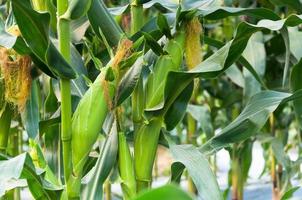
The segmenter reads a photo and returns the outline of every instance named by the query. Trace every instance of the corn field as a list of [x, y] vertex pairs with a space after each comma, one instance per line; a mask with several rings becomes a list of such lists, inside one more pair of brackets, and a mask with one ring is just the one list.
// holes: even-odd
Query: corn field
[[[275, 200], [302, 199], [302, 97], [302, 46], [302, 1], [298, 0], [0, 0], [0, 199], [7, 200], [103, 200], [217, 200], [270, 199]], [[257, 198], [247, 196], [251, 183], [251, 172], [254, 165], [258, 166], [257, 177], [253, 179], [257, 187], [252, 193], [260, 192], [263, 182], [269, 187]], [[220, 183], [221, 173], [225, 178], [225, 184]], [[228, 169], [222, 174], [222, 168]], [[262, 153], [255, 155], [256, 150]]]

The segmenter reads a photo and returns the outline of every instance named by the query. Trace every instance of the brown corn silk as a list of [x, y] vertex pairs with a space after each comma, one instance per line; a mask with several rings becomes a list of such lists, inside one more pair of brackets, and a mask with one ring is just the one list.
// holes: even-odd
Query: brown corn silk
[[30, 93], [31, 81], [32, 81], [30, 72], [31, 68], [31, 60], [29, 56], [23, 56], [19, 55], [13, 50], [8, 49], [4, 48], [0, 48], [0, 61], [1, 75], [4, 79], [5, 91], [5, 100], [18, 108], [18, 111], [23, 111], [26, 104], [27, 99]]
[[[112, 60], [111, 67], [114, 72], [116, 80], [117, 80], [116, 83], [119, 83], [120, 79], [120, 73], [119, 66], [120, 62], [129, 56], [131, 52], [131, 49], [133, 42], [127, 39], [122, 39], [119, 44], [115, 55], [113, 59]], [[104, 95], [107, 105], [110, 111], [113, 107], [112, 102], [109, 93], [109, 89], [108, 83], [105, 78], [101, 78], [104, 92]]]

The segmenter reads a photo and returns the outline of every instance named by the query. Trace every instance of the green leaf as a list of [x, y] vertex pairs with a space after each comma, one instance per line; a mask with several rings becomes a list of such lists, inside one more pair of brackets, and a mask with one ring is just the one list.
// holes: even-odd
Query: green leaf
[[171, 32], [170, 27], [166, 18], [163, 14], [159, 13], [157, 20], [157, 24], [159, 28], [159, 29], [167, 38], [171, 39], [172, 37], [172, 36]]
[[3, 22], [4, 21], [0, 20], [0, 46], [2, 46], [8, 48], [8, 49], [13, 48], [13, 47], [15, 44], [17, 40], [17, 37], [12, 35], [11, 35], [5, 31], [5, 27]]
[[173, 129], [183, 118], [186, 112], [187, 106], [189, 101], [190, 101], [194, 86], [194, 82], [191, 82], [191, 84], [189, 84], [175, 100], [171, 106], [169, 106], [169, 108], [166, 113], [164, 117], [164, 120], [166, 125], [166, 129], [169, 131]]
[[53, 113], [57, 110], [59, 105], [58, 102], [58, 101], [54, 92], [52, 81], [52, 79], [50, 79], [49, 82], [49, 90], [47, 96], [45, 100], [44, 107], [45, 112], [49, 113]]
[[[291, 73], [290, 82], [290, 86], [292, 91], [295, 92], [300, 89], [302, 89], [302, 83], [300, 79], [300, 76], [302, 72], [302, 59], [300, 59], [299, 63], [298, 63], [294, 66], [293, 67]], [[296, 115], [300, 128], [301, 130], [302, 126], [302, 106], [301, 108], [302, 103], [302, 99], [297, 99], [293, 101], [293, 104]]]
[[147, 44], [152, 50], [156, 55], [160, 56], [165, 54], [165, 53], [163, 49], [157, 42], [149, 33], [143, 32], [143, 34]]
[[[63, 188], [55, 186], [50, 183], [45, 181], [41, 176], [37, 174], [34, 166], [30, 157], [27, 153], [23, 153], [13, 158], [9, 159], [1, 155], [0, 168], [1, 172], [0, 177], [0, 197], [8, 189], [13, 189], [12, 187], [6, 188], [7, 183], [12, 180], [26, 179], [30, 191], [35, 199], [45, 199], [47, 200], [58, 199]], [[14, 186], [18, 186], [18, 184]]]
[[93, 168], [84, 179], [88, 179], [86, 184], [84, 185], [83, 194], [82, 198], [87, 200], [102, 199], [103, 193], [103, 184], [109, 175], [109, 174], [113, 168], [116, 162], [118, 147], [118, 136], [116, 120], [112, 125], [112, 127], [108, 137], [101, 151], [96, 164]]
[[91, 5], [92, 0], [72, 0], [70, 1], [69, 2], [68, 7], [66, 11], [62, 17], [61, 15], [61, 18], [73, 20], [78, 19], [84, 16], [88, 11]]
[[301, 41], [298, 39], [302, 37], [302, 32], [300, 32], [298, 27], [290, 27], [289, 29], [288, 27], [290, 43], [290, 48], [291, 52], [297, 60], [300, 60], [302, 57], [302, 49], [299, 47], [302, 45], [302, 41]]
[[302, 3], [298, 0], [290, 0], [292, 1], [284, 0], [270, 0], [274, 5], [281, 6], [287, 6], [301, 13], [302, 11]]
[[[249, 61], [249, 62], [259, 76], [261, 77], [263, 76], [265, 72], [266, 62], [266, 54], [264, 45], [263, 40], [263, 36], [261, 32], [258, 32], [251, 37], [248, 43], [246, 48], [243, 53], [244, 58]], [[245, 99], [248, 99], [255, 94], [261, 91], [261, 84], [255, 79], [254, 75], [245, 68], [244, 67], [243, 72], [243, 73], [245, 81], [244, 92]]]
[[152, 200], [156, 199], [171, 200], [193, 200], [193, 198], [191, 197], [186, 193], [178, 187], [173, 185], [165, 185], [167, 186], [162, 186], [162, 187], [150, 190], [148, 190], [138, 195], [134, 200]]
[[38, 87], [37, 82], [36, 80], [32, 82], [30, 97], [27, 102], [26, 105], [25, 111], [22, 115], [23, 120], [28, 136], [33, 139], [38, 135], [39, 129], [39, 106]]
[[243, 75], [239, 68], [235, 65], [232, 65], [232, 66], [228, 68], [225, 72], [229, 79], [238, 86], [242, 88], [244, 88], [244, 85], [245, 83]]
[[276, 158], [278, 162], [278, 163], [282, 164], [283, 167], [287, 170], [291, 168], [291, 162], [290, 158], [286, 154], [284, 150], [284, 145], [282, 143], [281, 139], [277, 138], [274, 138], [271, 142], [272, 147], [274, 155]]
[[276, 13], [271, 10], [264, 8], [243, 8], [225, 7], [210, 6], [206, 8], [199, 8], [199, 9], [198, 13], [207, 19], [212, 20], [217, 20], [225, 18], [231, 16], [245, 15], [259, 19], [279, 20], [280, 20], [280, 18]]
[[[155, 116], [169, 109], [169, 108], [175, 100], [181, 93], [191, 82], [195, 77], [210, 78], [214, 78], [218, 76], [232, 65], [236, 61], [241, 58], [241, 55], [244, 50], [245, 49], [249, 39], [253, 34], [264, 29], [268, 29], [274, 31], [281, 30], [285, 25], [290, 26], [295, 26], [302, 23], [302, 15], [292, 15], [284, 20], [273, 21], [269, 20], [262, 20], [257, 23], [257, 25], [253, 25], [245, 22], [240, 23], [237, 28], [236, 34], [233, 40], [229, 42], [208, 58], [199, 65], [190, 71], [186, 72], [179, 72], [173, 71], [169, 73], [165, 87], [165, 97], [164, 102], [161, 106], [151, 109], [144, 111], [150, 116], [155, 115]], [[177, 89], [174, 85], [178, 85]], [[245, 67], [248, 65], [244, 65]]]
[[220, 190], [215, 176], [212, 171], [207, 159], [204, 156], [197, 148], [192, 145], [179, 145], [169, 144], [169, 148], [173, 157], [175, 161], [183, 164], [192, 178], [195, 185], [198, 191], [198, 195], [205, 200], [222, 200], [222, 194]]
[[285, 27], [281, 29], [280, 32], [284, 41], [286, 51], [285, 54], [285, 64], [283, 74], [283, 79], [282, 83], [283, 87], [284, 87], [287, 80], [288, 73], [289, 69], [290, 55], [291, 51], [290, 53], [290, 45], [289, 34], [287, 28], [286, 29]]
[[139, 57], [134, 64], [127, 72], [123, 77], [119, 84], [117, 93], [115, 98], [116, 104], [115, 106], [118, 106], [126, 100], [132, 93], [138, 82], [141, 75], [142, 69], [144, 64], [143, 57]]
[[281, 200], [287, 200], [291, 199], [291, 198], [296, 191], [300, 189], [300, 186], [295, 186], [297, 187], [293, 187], [286, 191], [281, 198]]
[[99, 39], [103, 39], [99, 31], [100, 28], [106, 39], [109, 43], [109, 44], [113, 46], [117, 46], [119, 42], [123, 35], [123, 31], [122, 30], [117, 23], [116, 23], [103, 2], [104, 1], [96, 0], [92, 0], [92, 3], [90, 8], [87, 14], [88, 14], [88, 18], [91, 25], [94, 31], [99, 38]]
[[85, 34], [87, 29], [88, 29], [90, 25], [87, 17], [86, 16], [81, 18], [74, 20], [70, 23], [70, 28], [72, 31], [71, 35], [73, 43], [80, 43], [83, 38]]
[[173, 183], [180, 184], [181, 178], [182, 175], [185, 168], [185, 166], [180, 162], [174, 162], [173, 164], [172, 162], [171, 169], [171, 176], [170, 181]]
[[[80, 54], [77, 50], [74, 45], [71, 44], [70, 50], [71, 54], [71, 59], [70, 63], [79, 76], [78, 76], [74, 79], [71, 80], [71, 94], [75, 96], [82, 97], [84, 95], [88, 88], [84, 78], [84, 76], [88, 76], [88, 73], [83, 61], [83, 60]], [[52, 41], [57, 48], [59, 47], [59, 41], [56, 39], [52, 39]]]
[[302, 95], [302, 89], [292, 94], [280, 92], [272, 91], [264, 91], [257, 94], [250, 98], [250, 99], [246, 106], [239, 116], [230, 124], [221, 130], [221, 132], [203, 145], [200, 150], [205, 153], [210, 154], [214, 153], [222, 148], [229, 146], [232, 143], [237, 143], [245, 140], [255, 135], [265, 124], [270, 114], [275, 111], [280, 104], [297, 99], [301, 99]]
[[187, 112], [191, 114], [194, 119], [201, 124], [201, 127], [209, 140], [213, 135], [214, 137], [214, 130], [211, 119], [211, 114], [209, 108], [205, 106], [193, 105], [189, 104], [191, 105], [188, 105]]
[[29, 0], [21, 0], [23, 1], [16, 0], [12, 0], [12, 6], [13, 10], [16, 21], [24, 39], [30, 48], [36, 56], [48, 66], [50, 71], [54, 73], [58, 77], [71, 79], [76, 77], [76, 74], [72, 67], [66, 62], [54, 45], [50, 40], [48, 35], [49, 31], [50, 15], [47, 13], [38, 13], [32, 9], [31, 4]]

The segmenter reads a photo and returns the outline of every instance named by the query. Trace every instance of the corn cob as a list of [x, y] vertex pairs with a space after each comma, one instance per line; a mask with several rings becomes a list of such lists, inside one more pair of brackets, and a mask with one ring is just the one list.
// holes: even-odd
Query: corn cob
[[[141, 126], [137, 132], [135, 136], [134, 152], [135, 154], [135, 172], [137, 184], [137, 188], [138, 192], [146, 188], [150, 187], [152, 179], [152, 170], [157, 148], [158, 141], [163, 120], [163, 116], [159, 116], [150, 120], [146, 123]], [[153, 73], [150, 74], [147, 84], [147, 98], [146, 107], [151, 108], [158, 105], [163, 101], [165, 84], [167, 76], [170, 71], [176, 71], [180, 69], [182, 63], [183, 57], [185, 38], [185, 32], [181, 30], [175, 34], [174, 38], [170, 40], [167, 44], [164, 49], [168, 54], [160, 56], [158, 60], [155, 64]]]
[[[94, 82], [82, 98], [72, 118], [72, 158], [73, 172], [69, 180], [72, 187], [77, 188], [73, 191], [79, 192], [81, 176], [84, 165], [93, 146], [97, 140], [98, 136], [108, 112], [112, 109], [112, 99], [114, 95], [116, 86], [119, 79], [119, 75], [118, 64], [127, 56], [132, 44], [129, 40], [123, 40], [119, 46], [115, 56], [101, 72]], [[76, 197], [80, 194], [72, 194]]]
[[159, 104], [163, 100], [165, 83], [167, 75], [171, 71], [176, 71], [180, 68], [183, 58], [184, 47], [185, 39], [185, 35], [184, 31], [179, 31], [175, 36], [175, 37], [168, 42], [164, 49], [168, 54], [160, 56], [158, 60], [154, 66], [154, 70], [151, 74], [148, 80], [147, 89], [147, 100], [146, 107], [151, 108]]

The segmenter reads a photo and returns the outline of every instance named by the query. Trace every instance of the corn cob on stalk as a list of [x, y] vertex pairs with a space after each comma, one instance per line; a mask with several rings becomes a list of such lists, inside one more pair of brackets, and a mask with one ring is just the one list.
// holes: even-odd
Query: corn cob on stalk
[[[185, 51], [185, 55], [186, 65], [188, 70], [192, 70], [195, 67], [202, 62], [202, 49], [201, 44], [200, 37], [202, 33], [202, 27], [200, 22], [199, 21], [198, 17], [194, 17], [194, 18], [187, 22], [186, 25], [186, 32]], [[197, 124], [196, 120], [192, 117], [190, 113], [187, 113], [187, 121], [188, 125], [187, 130], [187, 143], [195, 145], [197, 144], [195, 136], [197, 125]], [[193, 94], [191, 98], [190, 102], [194, 104], [197, 100], [197, 96], [199, 88], [199, 79], [195, 79], [194, 82], [194, 87]], [[190, 193], [196, 193], [197, 191], [191, 177], [188, 177], [188, 189]]]
[[[134, 153], [135, 172], [138, 192], [142, 190], [151, 186], [153, 164], [155, 159], [157, 148], [158, 141], [163, 120], [163, 116], [159, 116], [152, 119], [142, 125], [137, 132], [135, 136]], [[183, 57], [184, 48], [185, 40], [185, 33], [181, 28], [167, 44], [164, 49], [168, 54], [160, 56], [154, 67], [154, 71], [150, 75], [147, 84], [147, 96], [146, 107], [149, 108], [156, 106], [162, 102], [164, 97], [164, 93], [165, 83], [167, 76], [170, 71], [176, 71], [180, 69], [182, 63]]]
[[120, 77], [119, 76], [118, 64], [127, 56], [132, 44], [129, 40], [123, 40], [119, 46], [115, 56], [101, 72], [89, 89], [82, 98], [74, 114], [72, 120], [72, 158], [73, 172], [70, 178], [69, 183], [75, 192], [72, 196], [78, 197], [80, 189], [80, 182], [84, 165], [88, 158], [90, 152], [97, 139], [102, 127], [104, 121], [108, 113], [112, 107], [112, 99], [114, 95], [116, 86]]
[[147, 86], [147, 98], [146, 107], [149, 108], [156, 106], [163, 101], [164, 93], [165, 81], [169, 72], [171, 71], [175, 71], [179, 70], [183, 59], [184, 46], [185, 42], [185, 32], [181, 30], [176, 33], [173, 39], [169, 40], [167, 44], [164, 49], [168, 54], [160, 56], [158, 60], [154, 66], [154, 71], [150, 75]]

